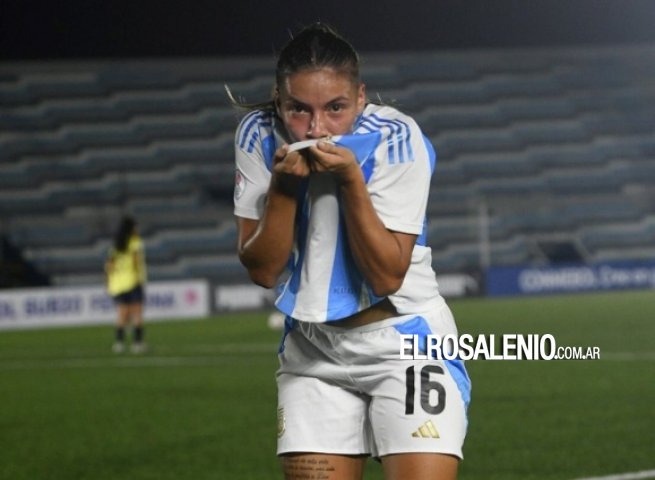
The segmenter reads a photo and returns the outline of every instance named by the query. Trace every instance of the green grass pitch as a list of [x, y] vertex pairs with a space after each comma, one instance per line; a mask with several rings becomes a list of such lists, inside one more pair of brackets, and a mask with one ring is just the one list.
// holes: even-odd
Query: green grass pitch
[[[276, 399], [274, 375], [277, 365], [276, 350], [280, 333], [266, 328], [266, 313], [223, 315], [206, 320], [150, 323], [146, 335], [152, 351], [142, 356], [111, 354], [112, 333], [110, 326], [0, 332], [0, 479], [22, 480], [209, 479], [261, 480], [282, 478], [274, 453], [276, 434]], [[509, 299], [473, 299], [450, 301], [461, 333], [482, 334], [524, 333], [553, 334], [559, 345], [600, 347], [601, 360], [555, 361], [470, 361], [466, 363], [474, 386], [469, 413], [469, 429], [460, 476], [462, 480], [569, 479], [655, 469], [655, 291], [632, 292]], [[369, 461], [366, 479], [383, 479], [379, 464]]]

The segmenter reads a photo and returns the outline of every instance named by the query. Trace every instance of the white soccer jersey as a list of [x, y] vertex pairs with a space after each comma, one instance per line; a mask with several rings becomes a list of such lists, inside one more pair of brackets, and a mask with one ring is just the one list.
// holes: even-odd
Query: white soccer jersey
[[[431, 262], [431, 249], [426, 246], [426, 211], [431, 177], [436, 161], [434, 149], [413, 119], [391, 107], [369, 104], [356, 122], [352, 134], [331, 138], [334, 142], [353, 151], [361, 167], [374, 208], [387, 229], [418, 236], [409, 268], [401, 288], [389, 298], [400, 314], [414, 313], [436, 308], [442, 303]], [[340, 212], [335, 177], [330, 173], [311, 174], [305, 183], [298, 207], [295, 247], [289, 262], [289, 275], [281, 289], [275, 305], [284, 313], [300, 321], [323, 322], [341, 319], [358, 312], [381, 300], [374, 295], [356, 266], [348, 245], [345, 223]], [[284, 127], [271, 111], [254, 111], [244, 117], [238, 128], [235, 139], [236, 165], [235, 216], [252, 219], [261, 219], [271, 175], [272, 162], [275, 150], [288, 141]]]

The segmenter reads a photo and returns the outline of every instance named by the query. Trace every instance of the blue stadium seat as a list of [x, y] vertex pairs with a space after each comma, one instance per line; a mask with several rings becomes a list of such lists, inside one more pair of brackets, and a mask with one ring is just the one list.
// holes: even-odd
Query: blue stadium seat
[[[477, 215], [480, 202], [488, 206], [493, 265], [508, 265], [534, 261], [534, 241], [552, 233], [577, 242], [590, 251], [591, 259], [643, 257], [651, 252], [655, 142], [655, 48], [647, 46], [611, 47], [396, 53], [364, 54], [363, 76], [369, 97], [387, 102], [414, 116], [437, 149], [438, 160], [428, 205], [429, 237], [438, 271], [476, 270], [480, 266]], [[3, 228], [36, 264], [62, 285], [102, 278], [101, 268], [117, 217], [127, 211], [138, 217], [148, 249], [153, 280], [203, 276], [219, 282], [248, 281], [235, 253], [236, 233], [232, 211], [234, 131], [241, 113], [230, 105], [224, 84], [238, 97], [253, 102], [269, 100], [273, 82], [271, 58], [228, 58], [224, 59], [35, 63], [23, 71], [19, 65], [3, 67], [0, 76], [0, 212]]]

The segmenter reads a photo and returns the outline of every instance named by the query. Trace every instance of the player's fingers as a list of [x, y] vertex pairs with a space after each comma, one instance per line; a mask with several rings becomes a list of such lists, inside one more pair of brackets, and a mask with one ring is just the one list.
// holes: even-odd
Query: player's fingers
[[340, 147], [332, 142], [322, 140], [318, 142], [317, 141], [316, 147], [318, 150], [327, 153], [334, 154], [338, 154], [340, 149], [344, 147]]
[[321, 141], [315, 147], [311, 147], [310, 150], [323, 166], [327, 169], [340, 168], [353, 162], [356, 162], [355, 156], [351, 150], [345, 147], [333, 144], [334, 143]]
[[338, 158], [333, 154], [319, 150], [316, 145], [308, 148], [308, 153], [310, 158], [312, 159], [311, 164], [311, 170], [317, 172], [321, 172], [329, 170], [332, 165], [332, 162]]
[[329, 170], [329, 166], [325, 161], [325, 160], [320, 157], [316, 155], [312, 157], [312, 160], [310, 164], [310, 170], [313, 172], [324, 172]]
[[293, 168], [293, 166], [297, 164], [300, 159], [297, 152], [288, 152], [288, 145], [285, 145], [276, 150], [274, 162], [276, 167], [279, 167], [279, 169], [286, 169]]
[[276, 150], [276, 156], [278, 155], [282, 157], [286, 156], [288, 153], [289, 149], [289, 145], [288, 144], [284, 144]]
[[297, 151], [295, 151], [286, 154], [279, 162], [274, 165], [273, 170], [278, 173], [283, 173], [303, 177], [309, 175], [309, 167], [305, 158]]
[[284, 159], [286, 156], [288, 152], [289, 146], [286, 144], [284, 144], [275, 151], [274, 158], [274, 163], [276, 163]]

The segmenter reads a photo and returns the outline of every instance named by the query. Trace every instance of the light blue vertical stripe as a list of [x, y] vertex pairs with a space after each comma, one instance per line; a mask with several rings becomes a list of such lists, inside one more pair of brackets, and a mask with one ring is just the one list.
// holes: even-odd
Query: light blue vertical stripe
[[437, 161], [437, 154], [435, 149], [430, 140], [423, 134], [423, 140], [429, 157], [431, 172], [433, 174], [435, 170]]
[[302, 267], [304, 262], [309, 220], [309, 207], [307, 200], [308, 181], [304, 181], [298, 197], [298, 206], [296, 239], [298, 255], [294, 258], [290, 258], [289, 267], [291, 271], [290, 276], [286, 283], [281, 296], [277, 299], [276, 304], [277, 308], [286, 314], [291, 315], [294, 311], [301, 280]]
[[426, 246], [427, 244], [427, 240], [428, 226], [427, 215], [424, 219], [423, 226], [421, 234], [417, 237], [416, 244], [417, 245], [422, 246]]
[[327, 300], [328, 320], [336, 320], [355, 313], [359, 310], [359, 302], [361, 297], [362, 277], [356, 266], [349, 247], [345, 229], [344, 221], [340, 213], [334, 260], [331, 275]]
[[388, 128], [390, 133], [387, 139], [389, 147], [389, 164], [395, 164], [396, 158], [400, 164], [406, 161], [413, 161], [414, 157], [413, 150], [411, 146], [411, 131], [409, 126], [405, 122], [398, 120], [394, 120], [384, 119], [374, 114], [363, 119], [362, 125], [369, 123], [379, 129], [384, 128]]
[[427, 350], [427, 336], [433, 333], [432, 332], [425, 318], [421, 316], [416, 316], [406, 321], [393, 326], [400, 334], [415, 335], [418, 337], [418, 343], [420, 351], [424, 354]]
[[389, 164], [393, 165], [394, 164], [396, 163], [396, 159], [395, 152], [394, 144], [392, 139], [392, 135], [391, 135], [387, 138], [388, 152], [388, 156]]
[[261, 116], [260, 112], [253, 112], [244, 118], [243, 123], [242, 121], [243, 128], [241, 129], [239, 143], [239, 148], [243, 149], [250, 134], [252, 130], [256, 125]]
[[272, 134], [262, 140], [262, 145], [265, 163], [267, 168], [271, 173], [273, 167], [272, 163], [274, 155], [276, 148], [275, 136]]
[[262, 112], [254, 112], [243, 118], [238, 135], [238, 142], [240, 150], [245, 148], [249, 154], [253, 151], [257, 143], [257, 139], [262, 135], [262, 131], [270, 131], [272, 135], [272, 122], [269, 114]]
[[257, 140], [259, 137], [259, 131], [257, 130], [253, 132], [253, 133], [248, 144], [247, 152], [250, 153], [254, 150], [255, 144]]
[[375, 151], [380, 142], [381, 134], [377, 129], [371, 133], [347, 135], [345, 135], [336, 141], [337, 144], [350, 149], [354, 153], [357, 160], [364, 175], [367, 184], [373, 172], [375, 165]]
[[278, 350], [278, 354], [282, 354], [285, 349], [285, 342], [286, 338], [291, 331], [296, 327], [297, 321], [288, 315], [286, 315], [284, 323], [284, 329], [283, 333]]
[[471, 399], [471, 382], [466, 370], [463, 360], [459, 359], [447, 360], [444, 361], [449, 371], [459, 390], [466, 409], [467, 409]]

